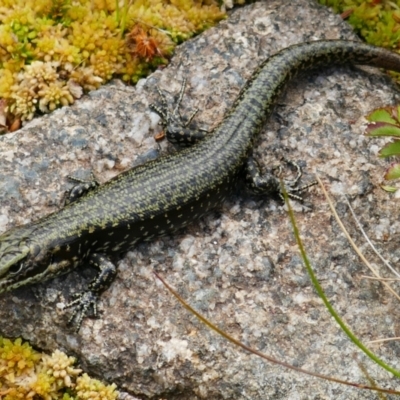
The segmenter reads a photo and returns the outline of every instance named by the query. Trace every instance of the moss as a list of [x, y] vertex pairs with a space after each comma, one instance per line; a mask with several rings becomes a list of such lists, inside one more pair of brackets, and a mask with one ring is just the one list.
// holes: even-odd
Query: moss
[[77, 383], [76, 387], [77, 397], [79, 399], [102, 400], [106, 400], [110, 399], [115, 400], [118, 394], [115, 390], [116, 386], [112, 385], [106, 386], [101, 382], [97, 380], [90, 378], [87, 374], [83, 374], [82, 376], [77, 379]]
[[[397, 52], [400, 52], [400, 0], [386, 1], [388, 0], [319, 0], [320, 3], [333, 8], [335, 12], [341, 13], [342, 17], [346, 18], [347, 22], [354, 27], [355, 31], [368, 43], [378, 46], [385, 47]], [[400, 74], [396, 72], [390, 72], [388, 73], [400, 83]]]
[[333, 8], [336, 13], [341, 13], [354, 28], [358, 34], [371, 44], [396, 50], [400, 49], [400, 0], [393, 1], [377, 0], [319, 0], [320, 3]]
[[76, 360], [57, 350], [51, 355], [43, 354], [36, 351], [27, 343], [18, 338], [14, 341], [0, 337], [0, 398], [6, 400], [22, 400], [26, 399], [49, 400], [115, 400], [118, 395], [115, 384], [107, 385], [95, 379], [90, 378], [87, 374], [82, 374], [82, 370], [75, 367]]
[[7, 113], [7, 121], [30, 120], [37, 111], [48, 112], [60, 106], [71, 104], [85, 91], [92, 90], [114, 77], [122, 77], [127, 83], [133, 83], [159, 65], [167, 62], [173, 51], [176, 44], [202, 31], [225, 17], [217, 0], [135, 0], [135, 2], [111, 0], [0, 0], [0, 100], [7, 101], [0, 113]]

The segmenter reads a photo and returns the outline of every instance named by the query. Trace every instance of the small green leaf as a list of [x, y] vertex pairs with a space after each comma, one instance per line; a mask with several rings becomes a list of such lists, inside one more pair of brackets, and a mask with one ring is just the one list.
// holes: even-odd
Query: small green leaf
[[389, 136], [400, 137], [400, 126], [382, 122], [374, 122], [376, 123], [368, 124], [368, 125], [366, 129], [366, 135], [369, 136]]
[[400, 140], [396, 140], [387, 144], [380, 150], [379, 155], [382, 159], [383, 158], [400, 154]]
[[366, 116], [366, 119], [372, 122], [385, 122], [393, 124], [395, 124], [399, 121], [396, 121], [391, 115], [390, 108], [384, 108], [380, 109], [376, 109]]
[[384, 176], [384, 179], [387, 180], [391, 180], [400, 178], [400, 163], [394, 163], [388, 168]]
[[381, 188], [387, 192], [392, 193], [396, 192], [398, 189], [395, 187], [385, 185], [381, 185]]
[[34, 31], [32, 31], [27, 35], [28, 39], [34, 39], [37, 35], [38, 34]]
[[18, 22], [14, 21], [13, 21], [11, 25], [14, 30], [14, 31], [18, 31], [21, 27], [21, 26]]

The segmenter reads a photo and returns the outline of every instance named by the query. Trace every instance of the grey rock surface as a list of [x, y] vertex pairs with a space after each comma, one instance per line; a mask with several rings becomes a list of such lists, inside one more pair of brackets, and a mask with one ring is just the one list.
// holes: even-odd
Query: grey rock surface
[[[285, 209], [279, 199], [264, 199], [238, 195], [225, 203], [222, 210], [212, 213], [180, 234], [140, 245], [119, 262], [119, 274], [111, 288], [101, 297], [99, 319], [85, 319], [79, 334], [65, 325], [70, 313], [61, 308], [90, 281], [93, 271], [84, 268], [48, 282], [0, 295], [0, 334], [10, 337], [21, 336], [39, 348], [51, 351], [58, 348], [78, 357], [81, 367], [94, 376], [117, 383], [122, 390], [142, 399], [377, 399], [376, 394], [312, 378], [266, 362], [237, 348], [212, 332], [181, 307], [155, 278], [152, 271], [156, 270], [195, 308], [239, 340], [273, 357], [305, 369], [354, 381], [368, 383], [354, 358], [355, 353], [380, 387], [400, 388], [398, 382], [358, 352], [330, 316], [313, 289], [299, 255]], [[0, 231], [31, 221], [59, 209], [65, 190], [71, 187], [66, 175], [89, 177], [91, 170], [102, 183], [122, 171], [170, 149], [165, 143], [158, 145], [153, 138], [158, 129], [158, 116], [150, 111], [149, 104], [157, 99], [156, 84], [169, 93], [169, 99], [178, 93], [183, 77], [188, 78], [182, 113], [200, 109], [196, 119], [199, 126], [211, 129], [222, 119], [242, 87], [260, 62], [280, 49], [296, 43], [321, 39], [357, 39], [348, 26], [340, 18], [311, 0], [294, 0], [290, 2], [272, 0], [257, 3], [234, 11], [229, 19], [179, 47], [169, 67], [156, 72], [133, 88], [114, 82], [90, 94], [73, 106], [32, 121], [20, 131], [0, 138]], [[342, 197], [346, 193], [371, 238], [395, 266], [400, 256], [398, 245], [400, 226], [396, 200], [378, 188], [386, 164], [376, 157], [381, 143], [363, 136], [364, 115], [376, 107], [399, 102], [399, 93], [387, 77], [377, 70], [354, 67], [330, 68], [304, 75], [293, 81], [279, 100], [273, 116], [264, 128], [255, 152], [263, 166], [276, 165], [283, 156], [300, 163], [305, 169], [305, 181], [311, 181], [315, 172], [320, 175], [337, 203], [338, 211], [353, 236], [375, 263], [353, 221]], [[362, 341], [400, 335], [398, 303], [379, 282], [362, 279], [368, 272], [352, 249], [334, 221], [319, 188], [313, 188], [307, 196], [306, 205], [294, 204], [300, 232], [316, 274], [335, 308]], [[369, 346], [392, 366], [399, 368], [400, 347], [395, 341]]]

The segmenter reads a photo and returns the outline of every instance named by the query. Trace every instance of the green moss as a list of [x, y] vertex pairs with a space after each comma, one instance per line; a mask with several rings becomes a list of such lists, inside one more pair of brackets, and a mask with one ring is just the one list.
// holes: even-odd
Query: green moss
[[[400, 52], [400, 0], [386, 1], [388, 0], [319, 0], [320, 3], [333, 8], [335, 12], [340, 13], [362, 38], [368, 43], [378, 46], [388, 48], [396, 52]], [[395, 72], [388, 73], [400, 83], [400, 74]]]
[[90, 378], [87, 374], [82, 374], [82, 370], [74, 366], [76, 360], [57, 350], [50, 356], [36, 351], [27, 343], [18, 338], [14, 341], [0, 337], [0, 398], [6, 400], [19, 400], [29, 398], [40, 400], [116, 400], [118, 394], [115, 384], [107, 385], [95, 379]]
[[349, 24], [353, 26], [357, 33], [369, 43], [375, 45], [390, 48], [394, 50], [400, 49], [400, 0], [389, 1], [379, 0], [319, 0], [319, 3], [326, 5], [333, 8], [335, 12], [342, 14]]
[[[48, 112], [62, 105], [72, 104], [85, 91], [92, 90], [114, 77], [122, 77], [127, 83], [134, 83], [159, 65], [167, 62], [177, 44], [213, 25], [224, 17], [217, 0], [138, 0], [132, 1], [124, 0], [123, 6], [116, 0], [0, 0], [0, 102], [1, 106], [0, 115], [6, 115], [8, 122], [31, 119], [37, 111]], [[46, 74], [52, 69], [49, 79]]]

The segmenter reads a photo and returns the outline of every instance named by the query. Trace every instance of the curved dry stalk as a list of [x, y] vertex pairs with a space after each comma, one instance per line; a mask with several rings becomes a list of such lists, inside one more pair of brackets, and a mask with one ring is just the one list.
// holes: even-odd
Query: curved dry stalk
[[378, 281], [400, 281], [400, 279], [396, 278], [379, 278], [365, 275], [361, 275], [360, 278], [365, 279], [373, 280]]
[[[332, 201], [329, 196], [321, 180], [316, 173], [316, 178], [322, 190], [334, 216], [337, 222], [340, 227], [355, 251], [361, 259], [365, 264], [377, 278], [381, 279], [381, 276], [379, 274], [363, 255], [358, 247], [352, 239], [348, 232], [341, 221], [336, 211]], [[383, 281], [382, 280], [382, 284], [400, 301], [400, 297], [392, 288], [387, 282]]]
[[347, 197], [345, 195], [344, 198], [351, 212], [353, 217], [361, 232], [365, 238], [367, 242], [375, 253], [388, 268], [400, 279], [400, 273], [397, 272], [390, 264], [381, 254], [370, 240], [368, 236], [365, 232], [353, 209]]
[[372, 344], [384, 342], [391, 341], [400, 340], [400, 337], [391, 337], [393, 338], [388, 338], [378, 339], [366, 342], [369, 344]]
[[278, 360], [246, 345], [216, 326], [201, 314], [195, 310], [156, 272], [152, 271], [155, 275], [175, 298], [191, 313], [207, 326], [230, 342], [243, 349], [270, 362], [304, 374], [319, 378], [333, 382], [362, 389], [366, 389], [379, 392], [381, 393], [396, 394], [400, 395], [400, 392], [394, 390], [381, 388], [374, 386], [365, 385], [353, 382], [342, 380], [318, 373], [309, 371]]

